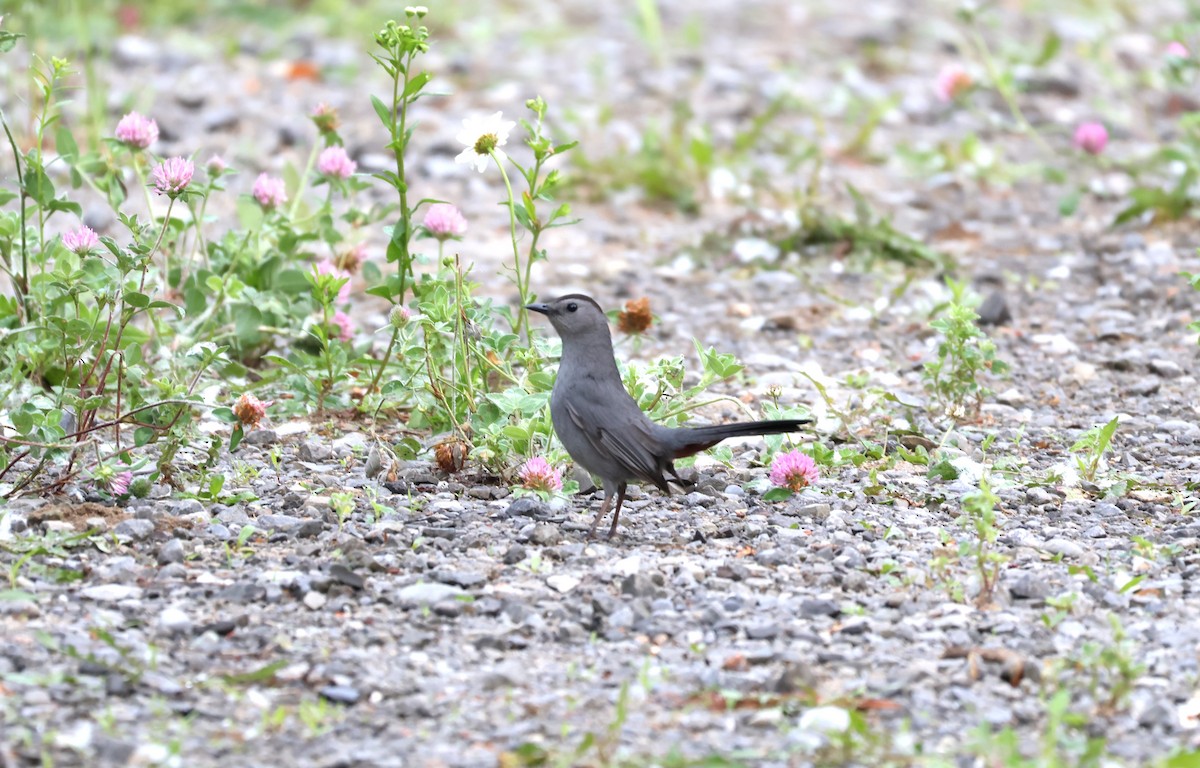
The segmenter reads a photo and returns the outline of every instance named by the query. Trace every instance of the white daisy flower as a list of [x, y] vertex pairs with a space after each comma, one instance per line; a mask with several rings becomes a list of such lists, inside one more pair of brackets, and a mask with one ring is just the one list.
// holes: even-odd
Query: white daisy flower
[[455, 158], [455, 162], [469, 165], [481, 173], [485, 171], [491, 157], [490, 153], [495, 150], [502, 155], [498, 148], [506, 144], [509, 134], [516, 122], [502, 120], [502, 112], [497, 112], [490, 116], [476, 119], [464, 119], [462, 130], [456, 135], [456, 141], [466, 144], [466, 149]]

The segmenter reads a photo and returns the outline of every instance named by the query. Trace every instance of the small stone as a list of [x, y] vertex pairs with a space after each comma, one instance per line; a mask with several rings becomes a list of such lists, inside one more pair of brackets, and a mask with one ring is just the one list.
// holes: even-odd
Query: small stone
[[339, 704], [350, 705], [356, 704], [360, 697], [359, 691], [355, 688], [351, 686], [341, 685], [329, 685], [319, 689], [319, 695], [326, 700]]
[[319, 535], [326, 527], [324, 521], [317, 519], [305, 519], [296, 531], [297, 538], [310, 538]]
[[1041, 486], [1032, 486], [1027, 489], [1025, 493], [1026, 501], [1032, 505], [1042, 507], [1060, 501], [1059, 497], [1056, 496]]
[[327, 600], [327, 596], [321, 592], [313, 591], [308, 591], [303, 598], [303, 604], [311, 610], [318, 610], [326, 604]]
[[1012, 321], [1012, 315], [1004, 294], [1000, 291], [993, 291], [984, 301], [977, 310], [979, 324], [985, 326], [995, 326], [1006, 325]]
[[334, 453], [332, 447], [312, 440], [301, 443], [297, 451], [298, 460], [317, 463], [332, 460]]
[[813, 518], [815, 520], [824, 520], [828, 519], [832, 511], [831, 505], [827, 503], [814, 503], [801, 506], [795, 512], [800, 516], [805, 516]]
[[1070, 375], [1070, 379], [1077, 384], [1086, 384], [1095, 378], [1097, 370], [1096, 366], [1092, 364], [1084, 362], [1078, 362], [1073, 365]]
[[546, 578], [546, 582], [549, 587], [562, 594], [568, 593], [581, 583], [580, 579], [570, 574], [555, 574]]
[[396, 593], [396, 601], [403, 605], [417, 606], [434, 604], [447, 599], [451, 599], [466, 594], [461, 588], [445, 584], [423, 582], [402, 587]]
[[239, 507], [229, 507], [221, 510], [216, 514], [216, 520], [228, 526], [243, 526], [252, 523], [245, 510]]
[[835, 601], [828, 599], [804, 599], [800, 605], [800, 615], [808, 617], [825, 616], [834, 617], [841, 615], [840, 607]]
[[1178, 363], [1172, 360], [1164, 359], [1154, 359], [1149, 361], [1148, 366], [1149, 370], [1156, 375], [1163, 378], [1176, 378], [1183, 375], [1183, 369]]
[[333, 440], [332, 449], [335, 453], [346, 451], [351, 452], [365, 450], [368, 443], [368, 437], [360, 432], [348, 432], [341, 436]]
[[1021, 573], [1014, 576], [1010, 574], [1006, 580], [1006, 584], [1011, 596], [1016, 599], [1033, 600], [1038, 601], [1043, 600], [1050, 595], [1050, 586], [1045, 579], [1030, 573]]
[[622, 593], [634, 597], [657, 597], [662, 591], [659, 585], [654, 578], [642, 573], [638, 573], [626, 577], [622, 582]]
[[186, 553], [184, 545], [182, 541], [178, 539], [171, 539], [160, 545], [157, 555], [157, 561], [160, 566], [175, 563], [182, 563], [186, 557]]
[[223, 542], [232, 539], [232, 534], [228, 526], [218, 523], [209, 524], [205, 529], [205, 535], [209, 538]]
[[145, 540], [151, 536], [155, 529], [154, 521], [142, 519], [128, 519], [122, 521], [115, 526], [114, 533], [121, 539], [139, 541]]
[[162, 610], [158, 617], [158, 623], [161, 628], [169, 634], [186, 634], [191, 631], [193, 624], [190, 618], [186, 612], [179, 608], [174, 606], [168, 606]]
[[798, 728], [802, 731], [823, 734], [832, 734], [845, 733], [851, 725], [851, 718], [847, 709], [829, 705], [809, 708], [799, 717]]
[[444, 600], [433, 605], [432, 610], [436, 615], [450, 618], [454, 618], [462, 615], [464, 607], [462, 602], [457, 600]]
[[620, 559], [613, 564], [613, 571], [618, 574], [624, 576], [630, 576], [641, 571], [641, 557], [638, 555], [632, 555]]
[[200, 119], [205, 133], [209, 133], [234, 129], [240, 123], [241, 113], [236, 109], [228, 107], [217, 107], [206, 110]]
[[365, 581], [363, 577], [342, 563], [333, 563], [329, 569], [329, 575], [333, 580], [357, 590], [362, 590], [365, 585]]
[[463, 571], [439, 570], [431, 574], [432, 578], [441, 583], [448, 584], [468, 589], [479, 586], [487, 582], [487, 577], [483, 574]]
[[1188, 441], [1195, 442], [1200, 436], [1200, 426], [1190, 421], [1179, 419], [1173, 419], [1169, 420], [1165, 420], [1158, 425], [1161, 430], [1176, 437], [1182, 442]]
[[263, 586], [249, 581], [232, 584], [217, 594], [219, 599], [242, 604], [247, 604], [262, 600], [266, 595], [266, 590]]
[[1054, 538], [1044, 543], [1041, 547], [1042, 550], [1048, 553], [1065, 557], [1074, 558], [1078, 558], [1082, 556], [1085, 551], [1083, 547], [1077, 543], [1063, 538]]
[[514, 565], [523, 561], [527, 556], [527, 551], [525, 547], [519, 544], [512, 544], [507, 549], [503, 557], [503, 562], [507, 565]]
[[562, 541], [562, 535], [558, 526], [547, 523], [539, 523], [534, 528], [529, 538], [530, 543], [540, 546], [554, 546]]
[[298, 532], [305, 521], [300, 518], [288, 515], [276, 514], [269, 514], [258, 517], [254, 522], [255, 526], [261, 530], [290, 534]]
[[92, 743], [96, 762], [101, 765], [125, 766], [129, 764], [136, 748], [134, 744], [116, 739], [104, 734], [96, 734]]
[[272, 429], [255, 429], [245, 435], [242, 441], [243, 444], [255, 446], [265, 446], [278, 444], [280, 440], [278, 433]]
[[783, 632], [778, 624], [771, 622], [748, 625], [745, 628], [746, 637], [753, 640], [772, 639], [778, 636]]
[[116, 584], [104, 584], [83, 588], [78, 593], [79, 597], [100, 602], [115, 602], [128, 599], [140, 598], [143, 593], [142, 589], [135, 586]]
[[503, 515], [507, 517], [530, 517], [536, 519], [543, 519], [550, 516], [550, 509], [546, 504], [535, 497], [529, 496], [520, 496], [513, 500], [504, 511]]
[[171, 503], [170, 514], [175, 517], [185, 517], [191, 515], [199, 514], [204, 512], [204, 506], [198, 499], [185, 499]]
[[1161, 382], [1156, 378], [1152, 378], [1146, 377], [1126, 386], [1122, 390], [1122, 394], [1126, 396], [1141, 397], [1149, 397], [1157, 393], [1161, 387]]
[[1093, 525], [1084, 531], [1084, 535], [1090, 538], [1098, 539], [1107, 537], [1107, 532], [1101, 525]]
[[995, 395], [995, 402], [1012, 407], [1018, 407], [1025, 403], [1027, 398], [1024, 392], [1014, 387], [1011, 387]]
[[186, 567], [181, 563], [169, 563], [161, 567], [156, 576], [156, 581], [164, 581], [183, 580], [187, 578], [188, 572]]

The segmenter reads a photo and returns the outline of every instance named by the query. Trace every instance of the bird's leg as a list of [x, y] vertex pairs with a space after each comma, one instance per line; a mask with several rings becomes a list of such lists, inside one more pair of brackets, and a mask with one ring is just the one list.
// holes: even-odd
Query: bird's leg
[[623, 482], [618, 486], [616, 502], [612, 525], [608, 534], [608, 539], [612, 539], [616, 533], [618, 525], [619, 516], [624, 499], [627, 485]]
[[[613, 494], [611, 488], [606, 485], [605, 490], [605, 495], [600, 508], [595, 518], [587, 536], [588, 540], [594, 540], [596, 536], [596, 531], [600, 521], [606, 516]], [[622, 488], [622, 496], [623, 494], [623, 486]]]

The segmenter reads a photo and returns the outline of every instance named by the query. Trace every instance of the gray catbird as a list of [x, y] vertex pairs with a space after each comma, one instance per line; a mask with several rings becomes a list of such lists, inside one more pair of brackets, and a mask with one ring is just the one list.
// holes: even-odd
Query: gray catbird
[[705, 450], [730, 437], [795, 432], [806, 420], [797, 419], [747, 422], [696, 427], [669, 428], [650, 422], [623, 386], [615, 360], [607, 318], [598, 304], [588, 296], [570, 293], [547, 303], [528, 304], [527, 309], [546, 315], [562, 339], [562, 356], [551, 398], [551, 413], [555, 432], [572, 458], [582, 467], [603, 479], [605, 496], [588, 535], [593, 538], [616, 493], [616, 503], [609, 539], [615, 534], [628, 480], [638, 479], [655, 485], [668, 494], [670, 490], [664, 473], [669, 473], [677, 483], [685, 484], [674, 469], [674, 460]]

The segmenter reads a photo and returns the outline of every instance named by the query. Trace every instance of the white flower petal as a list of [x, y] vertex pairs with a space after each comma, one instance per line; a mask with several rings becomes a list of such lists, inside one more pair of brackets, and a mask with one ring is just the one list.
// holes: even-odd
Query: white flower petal
[[476, 153], [473, 148], [468, 148], [455, 157], [455, 163], [465, 164], [481, 173], [485, 171], [489, 160], [489, 156]]

